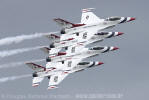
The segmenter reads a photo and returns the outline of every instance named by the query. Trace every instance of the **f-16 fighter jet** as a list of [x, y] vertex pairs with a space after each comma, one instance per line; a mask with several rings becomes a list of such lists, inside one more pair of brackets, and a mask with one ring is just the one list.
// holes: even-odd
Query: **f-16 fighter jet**
[[[47, 63], [45, 67], [35, 64], [31, 62], [27, 63], [26, 64], [35, 71], [33, 74], [33, 86], [38, 86], [41, 81], [46, 77], [50, 80], [49, 81], [48, 89], [52, 89], [57, 88], [57, 85], [66, 77], [71, 73], [77, 72], [95, 66], [103, 64], [102, 62], [95, 62], [97, 61], [91, 62], [82, 62], [87, 58], [88, 58], [99, 55], [99, 54], [119, 49], [116, 47], [110, 46], [112, 47], [106, 46], [99, 46], [88, 48], [86, 48], [86, 46], [92, 43], [104, 40], [105, 38], [109, 38], [117, 36], [124, 34], [120, 32], [102, 32], [102, 30], [113, 27], [118, 24], [119, 24], [135, 20], [135, 18], [131, 17], [111, 17], [104, 19], [102, 19], [98, 17], [92, 12], [93, 8], [87, 8], [89, 9], [84, 9], [82, 10], [82, 14], [81, 23], [75, 24], [59, 18], [53, 20], [63, 27], [62, 28], [61, 32], [60, 30], [61, 36], [54, 34], [47, 36], [49, 38], [53, 41], [49, 48], [45, 47], [41, 49], [50, 54], [46, 60]], [[63, 47], [65, 50], [65, 52], [60, 51]]]
[[[42, 66], [32, 63], [25, 63], [36, 72], [33, 73], [33, 86], [38, 86], [40, 82], [45, 78], [43, 77], [48, 77], [49, 81], [49, 85], [48, 89], [58, 88], [57, 87], [57, 86], [65, 77], [71, 73], [72, 73], [84, 70], [84, 69], [99, 65], [104, 64], [101, 62], [82, 62], [83, 59], [100, 54], [100, 53], [104, 53], [110, 51], [116, 50], [119, 48], [115, 47], [110, 47], [104, 46], [106, 47], [94, 47], [87, 49], [89, 48], [84, 48], [81, 52], [75, 53], [75, 48], [70, 46], [67, 52], [69, 54], [63, 53], [62, 53], [56, 56], [51, 59], [48, 58], [47, 61], [46, 68]], [[81, 49], [79, 48], [77, 47], [77, 49]], [[71, 53], [70, 51], [71, 49]], [[70, 55], [71, 54], [73, 55]]]
[[70, 46], [77, 45], [75, 46], [79, 45], [83, 45], [85, 46], [93, 43], [96, 42], [102, 41], [106, 38], [110, 38], [118, 36], [124, 34], [121, 32], [99, 32], [95, 34], [93, 34], [93, 36], [87, 39], [88, 38], [85, 38], [80, 32], [80, 36], [79, 37], [77, 36], [73, 36], [73, 38], [69, 38], [65, 40], [61, 41], [53, 42], [55, 43], [50, 44], [50, 48], [46, 47], [41, 48], [41, 50], [45, 52], [45, 53], [52, 54], [57, 54], [57, 52], [58, 52], [63, 48], [68, 48]]
[[74, 66], [76, 67], [71, 67], [72, 62], [76, 62], [75, 61], [71, 61], [71, 64], [70, 61], [68, 61], [68, 65], [66, 66], [60, 62], [58, 63], [49, 64], [48, 63], [46, 67], [41, 66], [31, 62], [30, 63], [26, 63], [30, 68], [34, 70], [33, 76], [32, 85], [33, 86], [35, 87], [39, 85], [40, 81], [41, 83], [42, 81], [46, 76], [49, 80], [48, 90], [49, 89], [59, 88], [56, 86], [67, 76], [71, 73], [78, 72], [83, 70], [89, 68], [103, 64], [102, 62], [81, 62], [76, 65]]
[[56, 22], [62, 27], [61, 34], [77, 34], [79, 32], [86, 31], [86, 29], [89, 30], [93, 30], [93, 33], [97, 33], [99, 30], [108, 29], [106, 28], [114, 27], [115, 25], [123, 23], [128, 22], [135, 20], [135, 18], [133, 17], [116, 17], [118, 16], [111, 17], [104, 19], [102, 19], [96, 16], [92, 11], [94, 8], [88, 8], [86, 9], [82, 9], [82, 12], [81, 23], [77, 24], [72, 23], [68, 21], [58, 18], [54, 19], [55, 23]]
[[84, 35], [80, 33], [80, 36], [73, 36], [73, 38], [69, 38], [65, 40], [59, 42], [55, 42], [50, 45], [50, 48], [44, 47], [46, 48], [41, 48], [41, 50], [46, 51], [47, 54], [47, 50], [49, 54], [52, 54], [57, 52], [61, 50], [61, 48], [63, 48], [75, 45], [80, 45], [80, 44], [85, 46], [92, 43], [104, 40], [105, 38], [109, 38], [121, 35], [124, 33], [120, 32], [99, 32], [95, 34], [94, 33], [92, 37], [88, 37], [88, 39], [86, 35], [85, 37]]
[[89, 57], [95, 56], [101, 53], [104, 53], [110, 51], [116, 50], [119, 48], [115, 47], [107, 47], [109, 46], [100, 47], [102, 46], [89, 48], [84, 48], [84, 46], [79, 46], [81, 47], [76, 46], [78, 47], [73, 46], [71, 47], [69, 47], [67, 51], [65, 52], [67, 53], [62, 53], [61, 55], [57, 55], [53, 56], [53, 55], [48, 57], [47, 60], [47, 62], [55, 62], [68, 60], [72, 59], [76, 60], [74, 59], [80, 59], [81, 57], [81, 60]]
[[[59, 18], [53, 20], [56, 21], [62, 28], [62, 29], [60, 33], [63, 34], [60, 37], [60, 41], [56, 42], [53, 42], [50, 46], [51, 49], [50, 54], [52, 54], [61, 50], [61, 47], [65, 47], [68, 46], [73, 45], [78, 42], [80, 42], [84, 43], [86, 41], [95, 42], [98, 41], [103, 40], [103, 34], [99, 34], [102, 33], [108, 33], [108, 32], [101, 32], [101, 30], [102, 30], [113, 27], [118, 24], [119, 24], [123, 23], [128, 22], [136, 19], [132, 17], [111, 17], [104, 19], [102, 19], [98, 17], [92, 12], [93, 8], [87, 8], [89, 9], [84, 9], [82, 10], [82, 14], [81, 23], [77, 24], [74, 24], [72, 23]], [[104, 34], [106, 37], [106, 35], [108, 36], [110, 34]], [[115, 35], [111, 35], [111, 37], [113, 36], [117, 36]], [[96, 40], [95, 37], [97, 36]], [[99, 35], [95, 35], [96, 34], [97, 34]], [[116, 31], [115, 33], [117, 33]]]

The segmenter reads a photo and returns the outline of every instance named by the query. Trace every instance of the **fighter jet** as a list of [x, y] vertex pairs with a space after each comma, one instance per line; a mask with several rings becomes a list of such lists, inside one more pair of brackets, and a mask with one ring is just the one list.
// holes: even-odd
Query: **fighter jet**
[[[73, 38], [69, 38], [66, 40], [65, 40], [58, 42], [52, 43], [50, 46], [50, 48], [60, 48], [67, 47], [73, 45], [77, 44], [75, 43], [79, 44], [81, 43], [82, 44], [87, 44], [85, 45], [89, 44], [99, 41], [101, 41], [105, 39], [105, 38], [109, 38], [121, 35], [124, 33], [121, 32], [99, 32], [95, 34], [92, 35], [94, 36], [88, 37], [88, 38], [84, 36], [85, 37], [82, 36], [76, 37], [78, 36], [73, 36]], [[79, 34], [81, 35], [81, 33]]]
[[[106, 47], [99, 47], [85, 48], [80, 52], [75, 53], [75, 48], [73, 47], [68, 47], [71, 48], [67, 50], [68, 54], [64, 53], [59, 53], [59, 55], [52, 57], [47, 59], [47, 62], [46, 67], [41, 66], [33, 63], [25, 63], [36, 72], [33, 73], [33, 85], [31, 86], [38, 86], [40, 82], [45, 78], [43, 77], [48, 77], [49, 81], [50, 79], [48, 89], [58, 88], [57, 87], [57, 86], [68, 74], [84, 70], [84, 69], [99, 65], [104, 64], [101, 62], [82, 62], [83, 59], [100, 54], [100, 53], [104, 53], [110, 51], [116, 50], [119, 48], [115, 47], [110, 47], [104, 46]], [[79, 49], [81, 48], [76, 48]], [[71, 49], [71, 53], [70, 51]]]
[[101, 46], [89, 48], [84, 48], [84, 46], [76, 47], [72, 46], [74, 47], [69, 47], [69, 48], [66, 53], [63, 53], [59, 55], [54, 56], [56, 55], [52, 56], [54, 55], [47, 57], [46, 61], [49, 62], [55, 62], [68, 60], [72, 59], [76, 60], [74, 59], [80, 59], [81, 57], [81, 61], [83, 59], [97, 55], [101, 53], [105, 53], [106, 52], [116, 50], [120, 48], [115, 47]]
[[69, 46], [73, 46], [82, 45], [85, 47], [90, 44], [97, 42], [103, 41], [104, 39], [118, 36], [124, 34], [121, 32], [99, 32], [95, 34], [91, 37], [87, 38], [82, 38], [81, 34], [78, 38], [78, 36], [73, 36], [73, 38], [69, 38], [65, 40], [57, 42], [55, 42], [51, 44], [50, 43], [50, 48], [46, 47], [41, 48], [41, 50], [45, 52], [46, 53], [50, 54], [50, 55], [54, 54], [58, 54], [56, 53], [58, 52], [63, 48], [67, 49]]
[[[68, 61], [68, 66], [66, 66], [63, 64], [59, 62], [60, 63], [54, 63], [53, 66], [54, 66], [53, 68], [51, 64], [47, 64], [47, 66], [45, 67], [36, 64], [31, 62], [27, 63], [26, 63], [30, 68], [34, 70], [34, 73], [31, 75], [33, 76], [32, 85], [34, 87], [38, 86], [41, 81], [42, 83], [42, 81], [46, 76], [49, 80], [48, 90], [49, 89], [59, 88], [58, 87], [57, 85], [67, 76], [71, 73], [82, 71], [88, 68], [89, 68], [103, 64], [103, 62], [96, 62], [98, 61], [94, 62], [96, 61], [92, 62], [80, 62], [76, 65], [74, 66], [76, 67], [71, 67], [70, 61]], [[69, 67], [69, 71], [68, 69]]]
[[[78, 34], [76, 33], [88, 30], [92, 30], [94, 34], [95, 33], [96, 33], [101, 30], [113, 27], [118, 24], [129, 22], [135, 20], [135, 18], [133, 17], [120, 17], [116, 16], [105, 18], [107, 19], [102, 19], [96, 16], [92, 11], [92, 10], [96, 8], [88, 8], [86, 9], [82, 9], [82, 13], [81, 22], [77, 24], [72, 23], [68, 21], [64, 20], [60, 18], [55, 18], [54, 21], [58, 23], [62, 28], [61, 32], [59, 33], [64, 34]], [[65, 37], [66, 36], [62, 37], [65, 38]]]
[[[46, 67], [41, 66], [31, 62], [27, 63], [26, 64], [35, 71], [33, 74], [33, 82], [32, 86], [38, 86], [41, 81], [46, 77], [50, 80], [49, 81], [48, 89], [52, 89], [57, 88], [57, 85], [66, 77], [71, 73], [78, 72], [91, 67], [103, 64], [104, 63], [96, 61], [90, 62], [84, 62], [85, 59], [88, 58], [96, 56], [106, 52], [113, 51], [118, 49], [117, 47], [109, 46], [98, 46], [87, 48], [86, 47], [86, 46], [95, 42], [101, 41], [107, 38], [118, 36], [124, 34], [121, 32], [103, 32], [102, 30], [113, 27], [118, 24], [119, 24], [135, 20], [135, 18], [131, 17], [111, 17], [104, 19], [102, 19], [98, 17], [92, 12], [93, 8], [87, 8], [89, 9], [84, 9], [82, 10], [82, 14], [81, 23], [75, 24], [59, 18], [54, 19], [58, 24], [62, 26], [62, 28], [60, 32], [61, 36], [54, 34], [49, 35], [47, 36], [51, 41], [52, 39], [52, 44], [51, 44], [49, 49], [48, 47], [40, 48], [44, 51], [49, 54], [47, 58], [46, 59]], [[63, 47], [65, 50], [63, 53], [61, 50]]]
[[[81, 23], [78, 24], [74, 24], [72, 23], [59, 18], [54, 19], [62, 28], [61, 32], [59, 33], [63, 34], [60, 36], [60, 41], [58, 42], [52, 42], [54, 43], [50, 44], [50, 48], [52, 48], [50, 52], [50, 54], [56, 53], [56, 52], [60, 51], [62, 47], [66, 47], [72, 45], [74, 45], [76, 43], [85, 43], [85, 41], [88, 41], [87, 44], [98, 41], [102, 40], [104, 39], [100, 39], [100, 36], [103, 37], [103, 35], [99, 33], [107, 33], [105, 32], [101, 32], [101, 30], [102, 30], [113, 27], [118, 24], [119, 24], [123, 23], [128, 22], [136, 19], [132, 17], [111, 17], [104, 19], [102, 19], [98, 17], [92, 12], [93, 8], [82, 9], [82, 14]], [[117, 36], [115, 35], [111, 35], [111, 37], [113, 36]], [[111, 33], [110, 31], [109, 33]], [[96, 35], [98, 34], [98, 36]], [[96, 37], [97, 36], [97, 39]]]

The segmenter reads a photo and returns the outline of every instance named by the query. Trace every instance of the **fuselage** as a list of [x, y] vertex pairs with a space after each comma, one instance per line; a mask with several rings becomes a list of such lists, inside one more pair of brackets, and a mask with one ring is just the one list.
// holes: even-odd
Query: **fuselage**
[[79, 32], [81, 32], [87, 30], [97, 30], [98, 31], [106, 29], [114, 26], [120, 23], [123, 19], [123, 16], [121, 19], [114, 21], [106, 21], [104, 18], [101, 22], [89, 24], [77, 27], [71, 28], [66, 29], [68, 28], [65, 29], [66, 34], [73, 34]]
[[54, 75], [58, 73], [64, 74], [67, 73], [72, 73], [81, 71], [85, 69], [89, 68], [103, 64], [104, 63], [100, 62], [96, 61], [97, 62], [94, 61], [90, 62], [81, 62], [79, 63], [75, 66], [68, 69], [69, 66], [65, 66], [65, 65], [60, 63], [54, 66], [58, 66], [57, 67], [53, 69], [51, 66], [51, 64], [47, 64], [46, 66], [46, 70], [44, 71], [33, 73], [35, 75], [36, 73], [36, 77], [48, 77], [52, 75]]
[[94, 34], [90, 36], [86, 36], [86, 38], [83, 38], [83, 33], [80, 33], [80, 36], [76, 36], [75, 33], [72, 37], [74, 38], [70, 38], [64, 41], [56, 42], [53, 44], [52, 45], [53, 47], [59, 49], [57, 48], [62, 48], [71, 46], [74, 45], [72, 46], [83, 45], [85, 46], [92, 43], [101, 41], [105, 39], [105, 38], [109, 38], [121, 35], [122, 34], [124, 33], [120, 32], [100, 32], [98, 33], [91, 33]]
[[48, 61], [52, 62], [65, 61], [63, 60], [77, 59], [82, 58], [82, 59], [94, 56], [99, 54], [102, 53], [113, 50], [115, 47], [110, 47], [104, 46], [106, 47], [98, 47], [86, 48], [82, 47], [81, 50], [77, 50], [77, 51], [73, 53], [69, 53], [61, 56], [53, 56], [51, 57], [50, 55], [48, 59], [51, 59]]

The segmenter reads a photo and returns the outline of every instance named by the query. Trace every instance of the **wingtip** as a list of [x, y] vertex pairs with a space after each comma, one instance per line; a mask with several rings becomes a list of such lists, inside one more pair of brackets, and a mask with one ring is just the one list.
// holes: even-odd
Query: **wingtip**
[[60, 18], [53, 18], [54, 21]]
[[32, 64], [32, 62], [25, 62], [23, 63], [27, 65]]
[[37, 83], [32, 84], [33, 87], [36, 87], [40, 85]]
[[52, 85], [48, 87], [47, 90], [49, 90], [59, 88], [56, 86]]

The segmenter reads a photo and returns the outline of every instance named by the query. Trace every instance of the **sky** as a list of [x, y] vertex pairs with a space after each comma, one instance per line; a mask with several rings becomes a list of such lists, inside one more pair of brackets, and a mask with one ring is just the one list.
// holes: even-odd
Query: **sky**
[[[32, 87], [32, 77], [21, 76], [23, 75], [27, 75], [32, 73], [33, 71], [24, 64], [16, 67], [14, 65], [11, 69], [11, 63], [27, 61], [30, 61], [38, 59], [43, 59], [47, 57], [47, 55], [41, 51], [37, 49], [11, 56], [7, 57], [0, 57], [0, 67], [5, 64], [7, 64], [9, 68], [0, 68], [0, 78], [14, 76], [19, 76], [23, 77], [16, 80], [12, 80], [5, 82], [0, 83], [0, 100], [14, 100], [21, 99], [38, 100], [42, 99], [44, 100], [53, 99], [57, 100], [62, 99], [73, 99], [71, 100], [79, 99], [81, 100], [86, 98], [91, 99], [101, 99], [105, 100], [109, 99], [128, 100], [132, 100], [149, 99], [148, 95], [149, 91], [149, 77], [148, 79], [149, 73], [149, 52], [148, 54], [149, 48], [149, 36], [148, 31], [149, 21], [148, 17], [149, 1], [147, 0], [0, 0], [0, 39], [8, 37], [12, 37], [20, 35], [27, 35], [35, 33], [42, 33], [59, 31], [61, 29], [53, 20], [53, 18], [62, 18], [74, 23], [79, 23], [81, 18], [81, 8], [96, 8], [94, 13], [101, 18], [106, 18], [112, 16], [125, 16], [136, 17], [135, 21], [119, 25], [111, 29], [105, 30], [106, 31], [115, 31], [124, 32], [123, 36], [107, 39], [104, 41], [96, 44], [96, 45], [111, 46], [116, 46], [120, 48], [119, 50], [99, 55], [93, 58], [87, 59], [93, 61], [101, 61], [105, 63], [98, 67], [96, 67], [74, 74], [69, 75], [60, 85], [59, 83], [59, 88], [54, 90], [47, 90], [48, 80], [46, 79], [36, 88]], [[15, 49], [28, 48], [40, 46], [49, 45], [50, 41], [46, 37], [42, 37], [36, 39], [28, 40], [15, 44], [15, 43], [7, 45], [0, 45], [0, 51], [12, 50]], [[47, 62], [43, 61], [37, 63], [44, 66]]]

